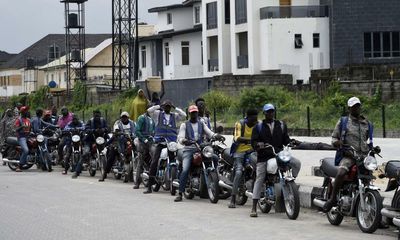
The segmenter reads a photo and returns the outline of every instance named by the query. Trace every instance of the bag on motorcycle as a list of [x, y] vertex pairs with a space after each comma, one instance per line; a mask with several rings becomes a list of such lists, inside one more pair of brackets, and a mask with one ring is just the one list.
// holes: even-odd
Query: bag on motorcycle
[[392, 160], [388, 162], [387, 163], [385, 168], [386, 176], [389, 178], [395, 178], [400, 177], [400, 161], [398, 160]]

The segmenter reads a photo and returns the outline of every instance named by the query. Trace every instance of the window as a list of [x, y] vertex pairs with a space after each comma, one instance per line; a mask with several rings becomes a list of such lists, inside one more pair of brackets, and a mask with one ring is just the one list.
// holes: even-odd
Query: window
[[379, 32], [374, 32], [373, 35], [373, 57], [381, 57], [381, 37]]
[[195, 24], [199, 24], [200, 22], [200, 6], [198, 6], [194, 8], [194, 14], [195, 20]]
[[392, 32], [392, 56], [395, 57], [400, 57], [400, 40], [399, 35], [400, 33], [398, 32]]
[[320, 46], [320, 34], [318, 33], [314, 33], [313, 36], [313, 47], [315, 48], [319, 48]]
[[371, 35], [372, 37], [371, 33], [364, 33], [364, 57], [367, 58], [371, 58], [372, 56], [372, 42]]
[[203, 41], [201, 41], [201, 65], [203, 65]]
[[142, 68], [146, 68], [146, 46], [142, 46], [141, 49], [142, 66]]
[[230, 24], [230, 0], [225, 0], [225, 24]]
[[391, 41], [391, 33], [389, 32], [383, 32], [382, 35], [382, 41], [383, 53], [383, 57], [390, 57], [391, 55], [390, 43]]
[[167, 13], [167, 24], [172, 24], [172, 14], [171, 13]]
[[400, 57], [400, 32], [368, 32], [364, 34], [364, 57], [367, 58], [396, 57]]
[[168, 66], [170, 65], [170, 57], [169, 59], [170, 55], [169, 57], [170, 53], [169, 48], [169, 43], [165, 43], [164, 46], [165, 44], [165, 65]]
[[189, 65], [189, 42], [185, 41], [183, 41], [182, 43], [181, 41], [182, 55], [182, 65]]
[[206, 12], [207, 10], [207, 29], [212, 29], [217, 28], [217, 2], [211, 2], [206, 5], [207, 7]]
[[236, 15], [235, 20], [236, 24], [240, 24], [248, 22], [247, 21], [247, 0], [236, 0], [235, 3], [235, 9]]
[[303, 44], [302, 39], [302, 35], [300, 34], [295, 34], [295, 38], [294, 45], [295, 43], [295, 48], [298, 49], [302, 48]]

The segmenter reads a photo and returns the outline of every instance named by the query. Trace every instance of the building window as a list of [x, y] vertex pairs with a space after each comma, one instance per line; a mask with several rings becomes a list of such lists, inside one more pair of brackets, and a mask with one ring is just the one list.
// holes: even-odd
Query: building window
[[146, 46], [142, 46], [141, 49], [142, 66], [142, 68], [146, 68]]
[[236, 24], [240, 24], [248, 22], [247, 21], [247, 0], [236, 0], [235, 3], [236, 21]]
[[170, 24], [172, 24], [172, 14], [171, 13], [167, 13], [167, 22], [168, 26]]
[[314, 33], [313, 36], [313, 47], [315, 48], [319, 48], [320, 46], [320, 34], [318, 33]]
[[200, 22], [200, 6], [198, 6], [194, 8], [194, 14], [195, 20], [195, 24], [199, 24]]
[[230, 24], [230, 0], [225, 0], [225, 24]]
[[169, 47], [169, 43], [165, 43], [164, 46], [165, 44], [165, 65], [168, 66], [170, 65], [170, 54]]
[[211, 2], [206, 5], [207, 17], [207, 29], [212, 29], [217, 28], [218, 24], [217, 26], [217, 2]]
[[182, 65], [189, 65], [189, 42], [187, 41], [183, 41], [182, 43], [181, 41], [182, 55]]
[[294, 39], [295, 48], [298, 49], [302, 48], [303, 44], [302, 39], [302, 35], [300, 34], [295, 34], [295, 41]]
[[375, 58], [400, 57], [400, 32], [368, 32], [364, 34], [364, 58]]
[[203, 65], [203, 41], [201, 41], [201, 65]]

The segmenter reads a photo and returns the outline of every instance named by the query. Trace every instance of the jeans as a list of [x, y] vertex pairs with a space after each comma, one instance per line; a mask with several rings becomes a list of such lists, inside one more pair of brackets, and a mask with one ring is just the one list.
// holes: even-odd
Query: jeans
[[[262, 188], [265, 181], [265, 179], [267, 172], [267, 162], [258, 162], [257, 165], [256, 176], [256, 180], [254, 185], [253, 194], [253, 200], [257, 200], [260, 199]], [[301, 162], [297, 159], [293, 157], [292, 158], [289, 165], [291, 166], [292, 170], [292, 176], [296, 178], [300, 170], [301, 166]]]
[[145, 143], [144, 143], [140, 141], [139, 144], [138, 148], [138, 152], [139, 156], [138, 155], [137, 172], [135, 181], [139, 184], [140, 178], [141, 173], [143, 172], [143, 168], [144, 162], [150, 162], [151, 160], [150, 152], [151, 146], [151, 142]]
[[26, 164], [27, 162], [27, 157], [29, 153], [29, 149], [27, 143], [27, 138], [23, 137], [19, 137], [21, 138], [18, 138], [18, 142], [21, 148], [22, 152], [20, 157], [20, 161], [19, 165], [22, 166]]
[[234, 177], [232, 189], [232, 196], [236, 195], [237, 194], [241, 178], [242, 178], [243, 168], [243, 164], [246, 154], [245, 152], [241, 153], [235, 153], [233, 157], [234, 161]]
[[196, 151], [196, 149], [194, 148], [184, 148], [182, 151], [182, 170], [180, 174], [179, 181], [179, 193], [183, 193], [185, 191], [186, 183], [188, 178], [189, 172], [192, 162], [193, 155]]
[[[159, 162], [160, 155], [163, 148], [166, 148], [166, 146], [162, 144], [159, 144], [155, 143], [152, 147], [151, 152], [153, 153], [151, 158], [152, 160], [151, 162], [149, 175], [150, 179], [150, 183], [152, 184], [156, 175]], [[170, 160], [170, 161], [174, 159], [174, 153], [169, 151], [168, 152], [168, 156]]]

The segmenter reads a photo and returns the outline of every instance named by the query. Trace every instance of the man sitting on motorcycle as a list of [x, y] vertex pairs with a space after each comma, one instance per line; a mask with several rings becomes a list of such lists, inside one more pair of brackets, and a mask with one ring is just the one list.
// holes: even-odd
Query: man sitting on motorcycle
[[[372, 130], [370, 130], [371, 123], [363, 116], [361, 114], [361, 101], [356, 97], [352, 97], [347, 101], [348, 108], [350, 113], [348, 117], [342, 117], [337, 123], [332, 135], [332, 145], [344, 154], [338, 159], [334, 159], [339, 162], [339, 168], [333, 184], [333, 189], [329, 199], [325, 204], [323, 210], [328, 213], [332, 207], [336, 205], [336, 197], [343, 184], [345, 177], [353, 165], [356, 164], [353, 154], [349, 151], [345, 151], [344, 146], [353, 147], [357, 153], [363, 156], [366, 156], [372, 146], [372, 142], [368, 143], [369, 134], [372, 136]], [[347, 123], [343, 122], [347, 120]]]
[[150, 154], [150, 150], [153, 142], [153, 138], [155, 129], [155, 124], [151, 117], [149, 116], [147, 112], [138, 117], [135, 133], [139, 141], [138, 152], [139, 156], [138, 163], [137, 167], [138, 171], [136, 175], [135, 184], [132, 189], [138, 189], [139, 187], [139, 182], [141, 171], [143, 167], [143, 165], [146, 160], [147, 159], [151, 159]]
[[257, 123], [257, 119], [258, 111], [254, 109], [251, 109], [246, 112], [246, 117], [235, 124], [234, 140], [234, 144], [232, 146], [231, 153], [233, 153], [234, 165], [234, 177], [232, 191], [231, 201], [228, 208], [236, 208], [236, 195], [238, 191], [240, 180], [242, 176], [244, 161], [247, 155], [254, 151], [250, 143], [251, 139], [252, 132], [254, 127]]
[[[147, 111], [154, 121], [156, 126], [154, 140], [154, 144], [152, 147], [152, 159], [150, 167], [148, 189], [143, 193], [147, 194], [152, 192], [152, 186], [155, 182], [155, 177], [161, 152], [165, 146], [159, 143], [165, 140], [165, 139], [169, 142], [177, 142], [177, 122], [182, 120], [186, 118], [186, 113], [182, 110], [174, 106], [170, 100], [165, 100], [161, 106], [157, 105], [149, 108]], [[167, 152], [171, 161], [174, 156], [173, 152]], [[171, 111], [173, 107], [176, 111], [172, 112]]]
[[115, 161], [116, 155], [119, 153], [123, 155], [125, 154], [125, 145], [127, 140], [125, 136], [124, 135], [116, 136], [117, 134], [122, 133], [128, 135], [133, 140], [135, 137], [135, 123], [131, 120], [129, 118], [129, 113], [127, 112], [122, 112], [120, 116], [120, 119], [116, 121], [113, 127], [114, 133], [115, 133], [113, 137], [108, 141], [107, 145], [108, 145], [113, 142], [115, 137], [118, 141], [118, 150], [114, 148], [109, 148], [108, 151], [108, 155], [107, 162], [105, 170], [105, 175], [101, 176], [102, 177], [98, 180], [102, 183], [107, 176], [107, 173], [109, 173]]
[[18, 142], [21, 148], [21, 154], [19, 164], [16, 168], [16, 172], [21, 172], [21, 168], [25, 165], [27, 161], [27, 157], [29, 153], [29, 149], [27, 143], [27, 139], [31, 131], [31, 122], [29, 118], [27, 116], [29, 108], [26, 106], [24, 106], [20, 108], [20, 116], [16, 119], [15, 124]]
[[39, 133], [39, 132], [41, 128], [41, 124], [43, 113], [43, 109], [40, 108], [36, 110], [36, 116], [31, 119], [32, 128], [32, 132], [36, 134]]
[[[93, 144], [95, 144], [95, 141], [97, 137], [104, 137], [106, 140], [106, 135], [108, 131], [107, 123], [105, 119], [101, 117], [101, 113], [98, 109], [93, 111], [93, 117], [89, 120], [87, 122], [85, 126], [85, 130], [89, 133], [85, 136], [84, 143], [82, 159], [87, 162], [90, 162], [91, 150]], [[75, 171], [73, 175], [72, 174], [72, 178], [76, 178], [80, 175], [80, 171]]]
[[[67, 172], [70, 166], [69, 164], [72, 151], [72, 137], [71, 135], [67, 135], [63, 138], [65, 138], [65, 153], [63, 161], [64, 161], [64, 172], [63, 170], [62, 174], [67, 174]], [[64, 131], [69, 131], [76, 130], [81, 131], [85, 130], [85, 126], [83, 122], [79, 120], [78, 116], [77, 115], [73, 115], [72, 120], [66, 127], [65, 125]], [[78, 169], [82, 169], [80, 165]]]
[[182, 152], [182, 172], [180, 173], [179, 186], [179, 194], [174, 201], [178, 202], [182, 201], [182, 195], [185, 190], [187, 180], [189, 172], [192, 162], [193, 155], [197, 149], [193, 145], [194, 142], [201, 144], [205, 138], [205, 137], [210, 138], [214, 137], [218, 140], [224, 140], [224, 137], [218, 134], [216, 134], [209, 129], [204, 121], [199, 119], [198, 114], [199, 111], [196, 105], [191, 105], [188, 110], [190, 116], [189, 120], [181, 124], [178, 137], [179, 143], [185, 146]]
[[[72, 120], [73, 115], [68, 109], [65, 105], [61, 109], [61, 113], [62, 115], [58, 118], [57, 125], [61, 128], [59, 129], [64, 130], [65, 126], [67, 126]], [[59, 159], [63, 159], [63, 150], [66, 143], [66, 139], [64, 138], [62, 138], [58, 146], [58, 151]]]
[[[264, 121], [260, 122], [253, 128], [251, 140], [251, 144], [257, 152], [257, 156], [256, 179], [253, 191], [253, 204], [250, 216], [253, 217], [257, 217], [257, 205], [260, 198], [263, 185], [266, 177], [267, 169], [267, 161], [275, 156], [272, 149], [264, 149], [265, 144], [272, 145], [276, 153], [277, 153], [283, 149], [284, 145], [288, 145], [291, 141], [298, 142], [295, 140], [291, 140], [287, 131], [287, 127], [285, 123], [274, 119], [275, 111], [275, 107], [271, 104], [264, 104], [263, 111], [265, 117]], [[290, 166], [292, 169], [292, 174], [296, 179], [301, 167], [301, 162], [293, 156], [290, 162]]]

